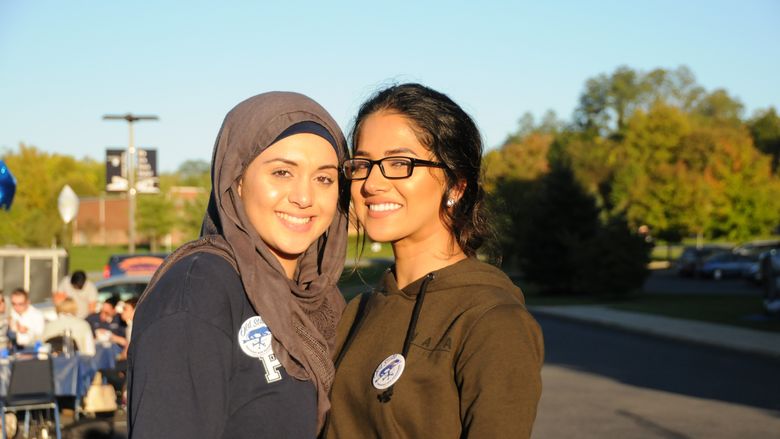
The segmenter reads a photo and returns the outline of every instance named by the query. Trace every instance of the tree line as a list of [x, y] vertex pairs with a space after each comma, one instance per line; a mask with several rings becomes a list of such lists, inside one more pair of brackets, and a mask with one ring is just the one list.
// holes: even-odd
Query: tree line
[[649, 245], [654, 238], [676, 243], [687, 237], [739, 241], [772, 234], [780, 224], [780, 179], [777, 174], [780, 154], [780, 118], [774, 108], [762, 109], [745, 119], [743, 104], [724, 89], [708, 91], [696, 83], [694, 76], [685, 66], [670, 70], [660, 68], [647, 72], [621, 67], [610, 74], [601, 74], [586, 81], [571, 121], [563, 121], [550, 111], [538, 123], [528, 113], [521, 118], [517, 131], [509, 136], [501, 147], [486, 154], [486, 178], [494, 210], [498, 215], [500, 243], [506, 260], [546, 290], [576, 292], [627, 291], [640, 285], [646, 273]]
[[[674, 243], [688, 237], [737, 241], [770, 235], [780, 224], [780, 119], [775, 108], [763, 109], [746, 118], [743, 103], [723, 89], [705, 90], [687, 67], [641, 71], [621, 66], [613, 72], [586, 80], [572, 118], [563, 121], [550, 111], [537, 121], [528, 113], [521, 118], [518, 127], [500, 147], [485, 154], [486, 182], [490, 203], [498, 228], [498, 245], [506, 263], [546, 290], [578, 292], [625, 291], [642, 284], [651, 241], [659, 239]], [[1, 155], [19, 182], [12, 210], [0, 212], [0, 245], [45, 246], [64, 242], [67, 235], [57, 212], [56, 202], [60, 189], [68, 183], [80, 197], [100, 196], [106, 184], [104, 163], [52, 154], [24, 144]], [[139, 195], [137, 214], [137, 234], [153, 245], [174, 228], [193, 238], [198, 235], [210, 184], [208, 162], [187, 160], [176, 172], [160, 175], [161, 195]], [[175, 207], [168, 190], [175, 186], [196, 186], [206, 189], [197, 200]]]
[[[97, 197], [105, 192], [105, 164], [88, 158], [78, 160], [70, 156], [48, 153], [33, 146], [21, 144], [17, 151], [6, 151], [2, 156], [17, 181], [17, 188], [12, 207], [9, 211], [0, 210], [0, 245], [43, 247], [68, 244], [70, 229], [64, 226], [58, 212], [57, 198], [64, 185], [68, 184], [80, 198]], [[164, 237], [174, 229], [181, 231], [189, 238], [197, 238], [205, 209], [210, 185], [209, 163], [202, 161], [186, 161], [173, 173], [160, 174], [160, 194], [141, 194], [137, 197], [136, 226], [139, 239], [154, 249]], [[175, 186], [194, 186], [207, 189], [195, 199], [185, 202], [177, 208], [169, 190]]]

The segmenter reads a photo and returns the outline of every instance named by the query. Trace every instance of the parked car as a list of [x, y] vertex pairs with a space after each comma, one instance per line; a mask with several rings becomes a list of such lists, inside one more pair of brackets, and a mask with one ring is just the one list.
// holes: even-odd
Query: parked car
[[139, 297], [144, 291], [152, 276], [151, 274], [145, 274], [143, 275], [122, 275], [116, 276], [96, 282], [95, 285], [98, 291], [98, 302], [102, 302], [113, 295], [118, 295], [121, 301], [125, 301], [133, 297]]
[[764, 305], [766, 310], [771, 313], [780, 313], [780, 249], [776, 248], [760, 254], [759, 263], [762, 282], [764, 289]]
[[734, 252], [744, 255], [758, 257], [762, 253], [770, 250], [776, 248], [780, 248], [780, 240], [762, 240], [758, 241], [753, 241], [742, 244], [734, 248]]
[[752, 262], [752, 257], [731, 251], [726, 251], [713, 254], [704, 260], [701, 268], [699, 274], [704, 277], [709, 277], [718, 280], [728, 277], [736, 277], [741, 276], [743, 272]]
[[[146, 274], [142, 275], [120, 275], [98, 281], [95, 284], [98, 294], [98, 305], [113, 295], [118, 295], [121, 301], [125, 301], [133, 297], [139, 297], [144, 291], [152, 276], [151, 274]], [[48, 321], [53, 320], [57, 318], [56, 310], [51, 298], [49, 298], [41, 302], [32, 305], [44, 314], [44, 318]]]
[[764, 240], [762, 241], [754, 241], [743, 244], [735, 248], [734, 252], [747, 256], [751, 258], [751, 263], [743, 269], [742, 277], [757, 284], [761, 284], [763, 276], [760, 259], [762, 255], [774, 249], [780, 248], [780, 241], [776, 240]]
[[105, 279], [116, 276], [123, 275], [151, 275], [162, 263], [168, 254], [166, 253], [150, 253], [148, 254], [115, 254], [110, 256], [108, 262], [104, 268], [103, 275]]
[[726, 251], [730, 250], [730, 247], [723, 245], [705, 245], [700, 247], [689, 246], [684, 248], [682, 253], [676, 262], [675, 267], [678, 275], [688, 277], [697, 275], [701, 271], [702, 265], [705, 259], [714, 253]]
[[742, 277], [747, 280], [755, 284], [761, 284], [762, 280], [762, 274], [761, 270], [759, 257], [751, 258], [750, 263], [743, 268]]

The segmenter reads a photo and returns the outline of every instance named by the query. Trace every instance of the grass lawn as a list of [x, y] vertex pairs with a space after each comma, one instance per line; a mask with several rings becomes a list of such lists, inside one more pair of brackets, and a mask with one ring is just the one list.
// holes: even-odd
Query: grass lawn
[[530, 306], [600, 305], [619, 310], [659, 315], [669, 317], [694, 320], [773, 332], [780, 332], [780, 317], [769, 317], [765, 313], [759, 297], [740, 295], [666, 294], [647, 294], [637, 293], [622, 297], [606, 296], [541, 295], [535, 292], [524, 289], [527, 303]]
[[[70, 271], [79, 270], [83, 270], [88, 273], [93, 272], [101, 272], [107, 262], [110, 255], [117, 254], [127, 253], [127, 246], [73, 246], [68, 249], [69, 255], [69, 263]], [[380, 258], [393, 259], [393, 254], [390, 244], [379, 244], [379, 250], [375, 252], [371, 247], [371, 242], [367, 240], [360, 258], [360, 261]], [[353, 264], [356, 259], [358, 251], [358, 244], [356, 236], [350, 236], [348, 240], [347, 251], [347, 262]], [[141, 247], [137, 247], [137, 253], [148, 253], [150, 249]]]
[[669, 245], [665, 244], [657, 244], [652, 248], [651, 253], [651, 260], [656, 261], [664, 261], [666, 260], [673, 261], [679, 258], [683, 250], [683, 245], [673, 244]]
[[392, 258], [388, 259], [377, 259], [369, 260], [364, 258], [364, 262], [356, 270], [349, 266], [345, 268], [338, 285], [347, 302], [359, 293], [368, 291], [376, 285], [385, 271], [392, 263]]
[[[388, 259], [393, 259], [393, 254], [391, 245], [388, 243], [375, 243], [378, 245], [372, 249], [372, 243], [367, 237], [360, 255], [360, 260], [364, 260], [381, 258]], [[346, 260], [348, 264], [354, 263], [360, 247], [358, 242], [359, 238], [354, 235], [348, 237], [347, 252], [347, 256]]]
[[[78, 270], [82, 270], [88, 273], [93, 272], [101, 272], [108, 261], [109, 256], [113, 254], [123, 253], [127, 253], [127, 246], [95, 246], [91, 247], [81, 246], [72, 246], [69, 250], [69, 268], [71, 272]], [[143, 253], [143, 250], [138, 251]]]

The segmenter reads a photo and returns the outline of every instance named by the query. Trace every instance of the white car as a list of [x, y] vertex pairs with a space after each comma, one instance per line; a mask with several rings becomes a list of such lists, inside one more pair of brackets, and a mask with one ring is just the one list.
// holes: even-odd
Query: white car
[[[118, 295], [121, 303], [133, 297], [139, 297], [143, 292], [151, 279], [152, 275], [120, 275], [97, 281], [95, 285], [98, 292], [98, 310], [100, 304], [113, 295]], [[55, 320], [57, 316], [55, 307], [50, 298], [45, 301], [32, 305], [42, 312], [47, 321]]]
[[123, 275], [115, 276], [96, 282], [95, 285], [98, 291], [98, 302], [101, 303], [113, 295], [118, 295], [121, 302], [129, 299], [132, 297], [139, 297], [143, 292], [151, 279], [152, 275], [148, 274], [146, 275]]

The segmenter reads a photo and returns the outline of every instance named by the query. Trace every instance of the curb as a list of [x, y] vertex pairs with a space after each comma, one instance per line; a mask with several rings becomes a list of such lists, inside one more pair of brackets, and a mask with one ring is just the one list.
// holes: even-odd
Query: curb
[[640, 334], [713, 347], [744, 353], [780, 359], [780, 334], [675, 318], [609, 309], [598, 305], [576, 305], [572, 306], [537, 306], [529, 307], [529, 311], [533, 314], [600, 326]]

